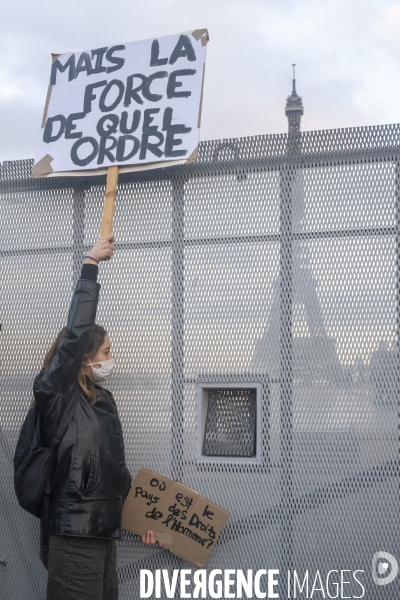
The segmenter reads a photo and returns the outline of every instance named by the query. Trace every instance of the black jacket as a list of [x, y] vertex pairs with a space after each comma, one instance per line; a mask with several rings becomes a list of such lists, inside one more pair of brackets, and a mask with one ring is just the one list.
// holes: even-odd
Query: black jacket
[[[124, 446], [122, 430], [115, 402], [110, 392], [96, 385], [96, 402], [90, 406], [88, 397], [81, 391], [76, 411], [58, 450], [56, 469], [52, 481], [49, 532], [53, 534], [84, 536], [121, 539], [121, 523], [123, 502], [129, 491], [132, 479], [125, 465]], [[93, 281], [79, 279], [70, 308], [66, 333], [59, 343], [58, 350], [49, 368], [40, 372], [34, 380], [34, 394], [42, 420], [42, 433], [45, 444], [50, 446], [52, 438], [77, 384], [77, 377], [84, 358], [84, 350], [90, 334], [90, 329], [94, 325], [100, 285]]]

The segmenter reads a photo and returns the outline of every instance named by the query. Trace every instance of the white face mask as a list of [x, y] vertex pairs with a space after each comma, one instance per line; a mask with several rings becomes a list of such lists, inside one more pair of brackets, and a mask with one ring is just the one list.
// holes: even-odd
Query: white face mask
[[[87, 363], [92, 369], [93, 380], [99, 383], [104, 382], [111, 377], [115, 364], [115, 360], [116, 359], [112, 358], [105, 361], [100, 361], [96, 363]], [[101, 368], [96, 368], [92, 365], [97, 365], [99, 364]]]

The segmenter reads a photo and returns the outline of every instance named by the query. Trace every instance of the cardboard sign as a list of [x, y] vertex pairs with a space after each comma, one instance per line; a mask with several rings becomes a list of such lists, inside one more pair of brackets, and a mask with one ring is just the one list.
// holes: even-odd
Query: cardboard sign
[[205, 498], [192, 489], [176, 481], [171, 480], [145, 468], [141, 468], [124, 503], [122, 521], [123, 528], [141, 536], [149, 530], [154, 531], [156, 539], [163, 542], [164, 546], [176, 555], [197, 567], [204, 566], [230, 514], [227, 510]]
[[32, 177], [41, 177], [53, 174], [77, 174], [81, 171], [105, 172], [109, 166], [121, 166], [119, 171], [141, 169], [151, 164], [151, 168], [196, 160], [199, 140], [201, 105], [208, 34], [206, 28], [181, 34], [124, 44], [53, 56], [50, 79]]

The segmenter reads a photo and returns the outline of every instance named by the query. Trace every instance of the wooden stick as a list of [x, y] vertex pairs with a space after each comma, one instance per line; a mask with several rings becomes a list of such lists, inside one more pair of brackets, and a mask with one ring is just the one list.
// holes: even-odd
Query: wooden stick
[[116, 195], [117, 191], [119, 168], [118, 166], [113, 166], [108, 168], [106, 189], [104, 201], [102, 219], [100, 233], [100, 238], [112, 232], [112, 228]]

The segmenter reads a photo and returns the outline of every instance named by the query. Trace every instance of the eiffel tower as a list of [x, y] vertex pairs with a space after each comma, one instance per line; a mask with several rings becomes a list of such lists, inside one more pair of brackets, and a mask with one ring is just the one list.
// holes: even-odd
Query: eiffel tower
[[[308, 240], [299, 240], [292, 243], [292, 328], [294, 377], [298, 382], [309, 383], [332, 383], [339, 384], [342, 379], [342, 369], [337, 355], [335, 340], [327, 335], [317, 291], [317, 283], [311, 268]], [[261, 339], [257, 341], [250, 367], [251, 372], [266, 372], [272, 378], [279, 377], [280, 367], [280, 331], [281, 291], [280, 278], [274, 281], [272, 305], [266, 329]], [[293, 155], [301, 152], [301, 133], [300, 126], [303, 109], [302, 98], [297, 94], [295, 73], [293, 64], [292, 94], [287, 97], [285, 112], [288, 119], [288, 135], [287, 154]], [[303, 173], [299, 170], [293, 179], [291, 188], [292, 212], [292, 232], [299, 233], [305, 230], [305, 198]]]

